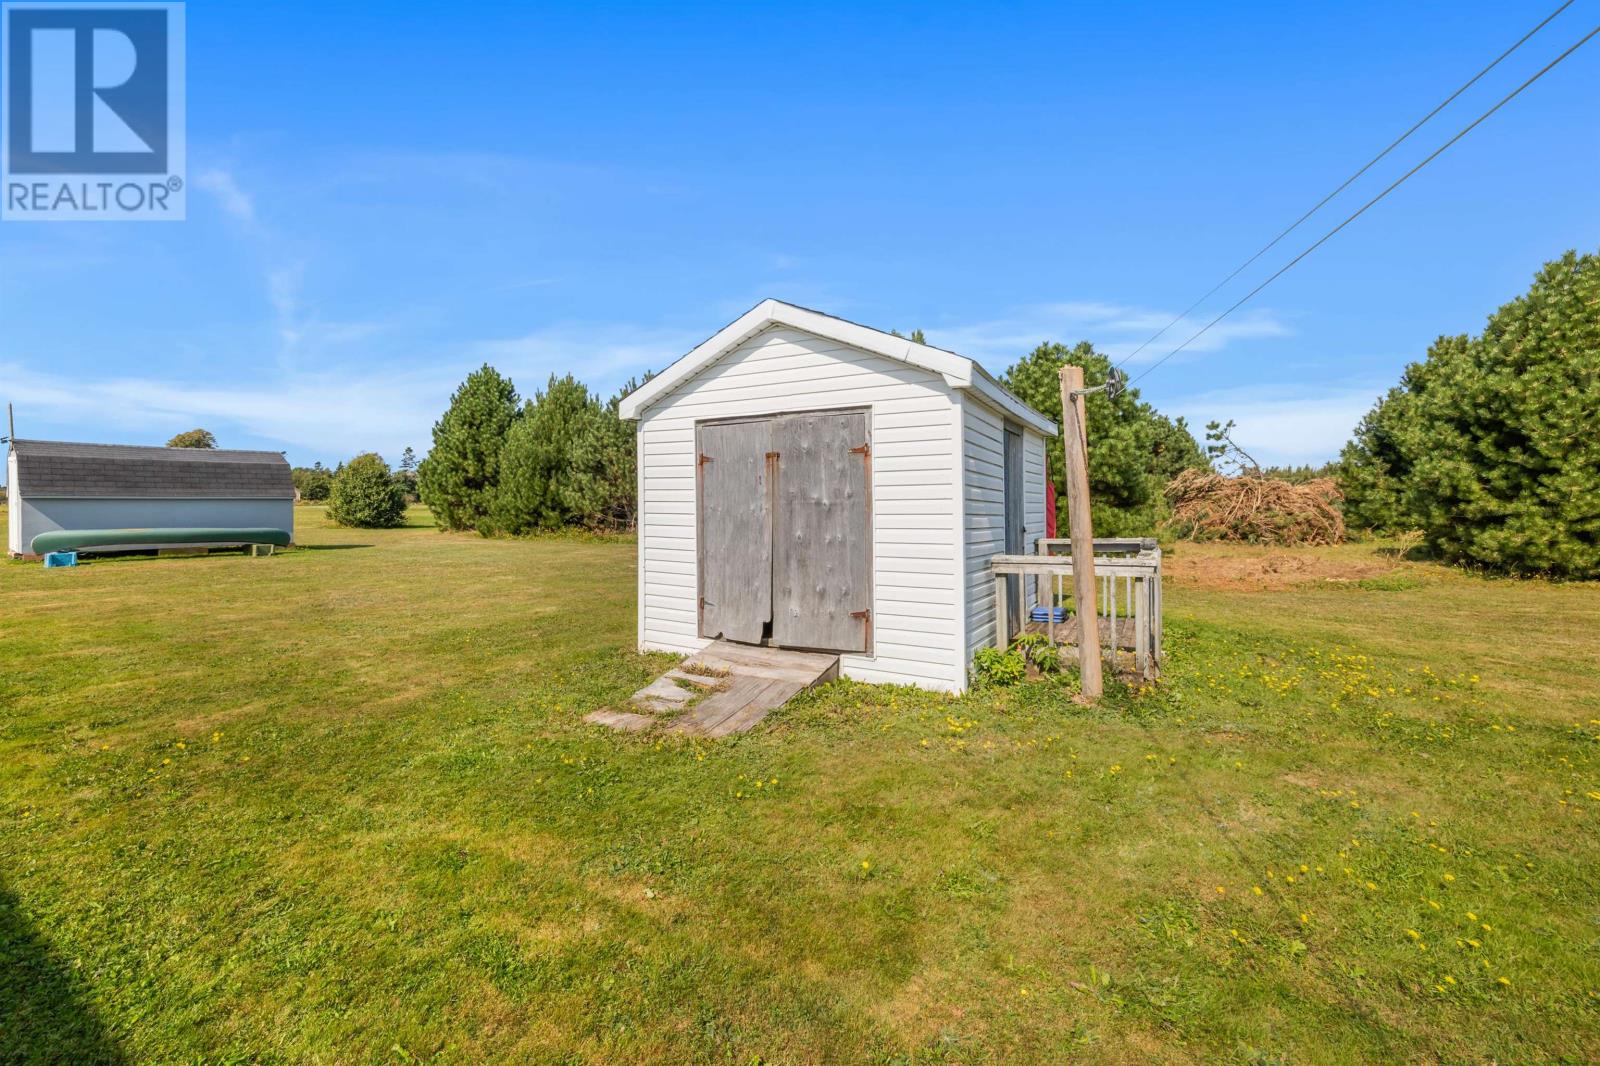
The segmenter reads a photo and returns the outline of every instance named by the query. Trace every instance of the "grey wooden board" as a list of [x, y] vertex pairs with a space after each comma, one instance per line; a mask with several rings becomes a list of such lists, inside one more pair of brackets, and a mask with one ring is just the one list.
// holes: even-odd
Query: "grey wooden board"
[[717, 677], [709, 675], [689, 673], [675, 668], [662, 675], [664, 679], [679, 682], [686, 682], [701, 688], [714, 688], [718, 683]]
[[768, 713], [807, 687], [799, 682], [751, 676], [736, 676], [726, 689], [710, 695], [669, 726], [670, 731], [710, 737], [721, 737], [737, 731], [745, 731], [761, 721]]
[[709, 669], [732, 676], [750, 676], [797, 682], [808, 686], [836, 679], [838, 675], [838, 655], [745, 645], [720, 640], [710, 645], [684, 664], [684, 670]]
[[698, 446], [700, 616], [700, 635], [753, 642], [761, 640], [772, 611], [772, 535], [766, 459], [771, 437], [770, 419], [747, 422], [703, 425], [697, 430]]
[[679, 705], [686, 704], [695, 694], [675, 683], [670, 676], [663, 676], [635, 693], [633, 700], [655, 700]]
[[868, 649], [869, 622], [865, 613], [871, 606], [869, 560], [871, 534], [868, 515], [867, 454], [851, 450], [867, 445], [867, 416], [860, 412], [789, 415], [773, 421], [773, 448], [778, 454], [776, 498], [773, 517], [772, 642], [778, 646], [860, 652]]
[[598, 710], [587, 715], [584, 720], [592, 724], [602, 725], [615, 729], [632, 732], [640, 731], [655, 724], [656, 719], [645, 715], [609, 710]]

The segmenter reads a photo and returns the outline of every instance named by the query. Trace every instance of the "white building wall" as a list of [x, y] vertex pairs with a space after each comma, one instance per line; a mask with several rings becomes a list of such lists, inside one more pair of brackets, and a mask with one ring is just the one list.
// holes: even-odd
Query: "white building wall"
[[958, 545], [960, 443], [954, 393], [939, 375], [781, 325], [761, 332], [642, 412], [638, 436], [641, 473], [640, 533], [641, 647], [688, 654], [708, 643], [698, 635], [694, 424], [698, 421], [835, 408], [870, 408], [873, 614], [873, 655], [842, 655], [842, 673], [858, 680], [958, 690], [965, 685], [967, 658], [962, 638], [963, 560]]
[[294, 501], [287, 499], [144, 498], [136, 499], [68, 498], [29, 497], [18, 500], [13, 496], [11, 552], [31, 553], [31, 541], [37, 534], [58, 530], [79, 530], [202, 527], [244, 528], [262, 527], [288, 530], [292, 536], [294, 528]]
[[[967, 396], [962, 400], [964, 433], [965, 531], [965, 572], [967, 635], [966, 656], [969, 662], [976, 649], [992, 645], [995, 639], [995, 610], [994, 581], [988, 570], [989, 557], [1005, 552], [1004, 476], [1004, 419], [1001, 414]], [[1044, 460], [1044, 438], [1034, 430], [1023, 427], [1023, 552], [1033, 553], [1035, 541], [1045, 533]], [[1038, 602], [1035, 584], [1031, 579], [1023, 584], [1024, 610]]]
[[[1026, 427], [1023, 432], [1024, 521], [1025, 525], [1024, 552], [1030, 554], [1037, 552], [1036, 541], [1046, 534], [1045, 457], [1045, 437]], [[1029, 608], [1049, 598], [1049, 589], [1038, 589], [1039, 578], [1028, 582], [1029, 587], [1025, 592]]]

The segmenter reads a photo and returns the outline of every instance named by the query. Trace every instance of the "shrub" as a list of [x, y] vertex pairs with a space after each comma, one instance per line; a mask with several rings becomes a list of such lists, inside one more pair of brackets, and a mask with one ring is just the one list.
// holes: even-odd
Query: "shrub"
[[338, 525], [351, 527], [388, 528], [400, 525], [403, 519], [406, 503], [402, 490], [395, 484], [389, 467], [380, 456], [374, 453], [364, 453], [345, 464], [334, 479], [329, 499], [328, 516]]
[[1012, 648], [1022, 654], [1026, 662], [1032, 665], [1042, 674], [1056, 674], [1062, 670], [1061, 649], [1051, 643], [1045, 634], [1034, 632], [1018, 636], [1013, 642]]
[[1026, 661], [1022, 652], [1013, 649], [1003, 650], [991, 647], [980, 648], [974, 655], [972, 670], [974, 684], [980, 687], [1009, 686], [1019, 683], [1026, 678]]

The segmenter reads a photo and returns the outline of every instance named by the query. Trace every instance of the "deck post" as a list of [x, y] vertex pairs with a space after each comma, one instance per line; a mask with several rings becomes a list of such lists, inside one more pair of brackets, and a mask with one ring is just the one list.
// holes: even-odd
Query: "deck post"
[[1007, 582], [1006, 576], [1002, 575], [995, 578], [995, 633], [996, 647], [1003, 651], [1009, 647], [1009, 608]]

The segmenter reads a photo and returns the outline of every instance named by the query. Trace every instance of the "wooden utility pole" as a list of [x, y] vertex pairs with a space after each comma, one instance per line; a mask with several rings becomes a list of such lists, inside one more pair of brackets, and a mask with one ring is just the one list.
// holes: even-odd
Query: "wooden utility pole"
[[1067, 364], [1061, 368], [1059, 376], [1063, 411], [1063, 437], [1066, 481], [1073, 566], [1075, 608], [1078, 625], [1081, 689], [1084, 697], [1092, 701], [1101, 697], [1103, 690], [1089, 489], [1083, 368]]

